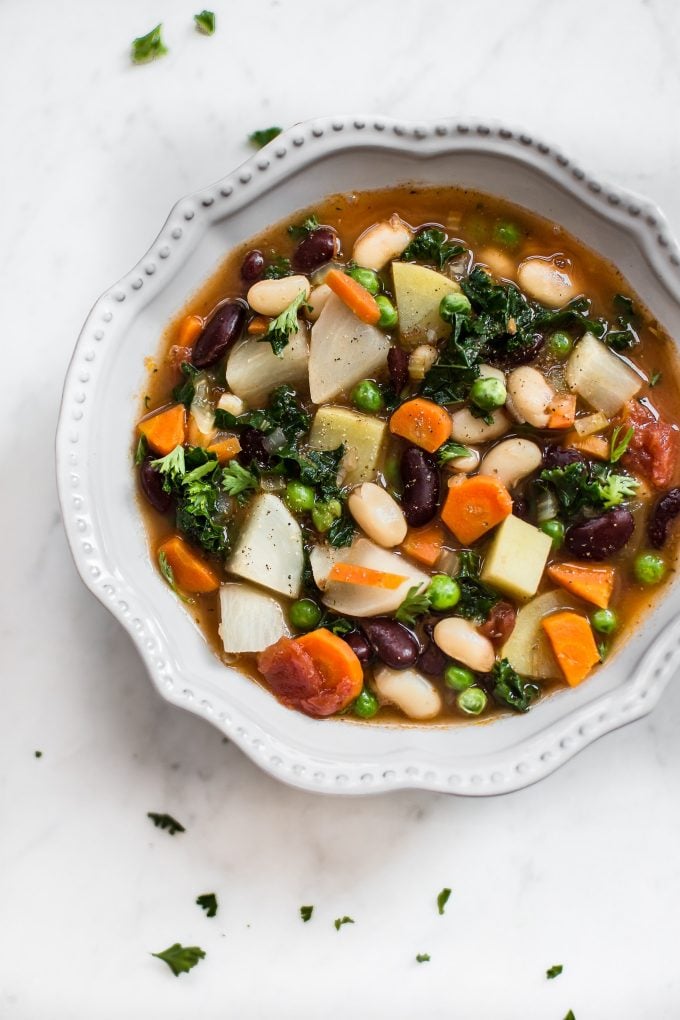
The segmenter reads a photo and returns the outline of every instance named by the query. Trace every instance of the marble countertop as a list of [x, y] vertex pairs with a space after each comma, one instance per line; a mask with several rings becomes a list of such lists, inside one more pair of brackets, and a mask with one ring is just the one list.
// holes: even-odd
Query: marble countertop
[[[444, 0], [329, 5], [309, 0], [215, 0], [219, 31], [203, 38], [192, 27], [193, 6], [176, 0], [118, 0], [117, 4], [6, 0], [0, 6], [0, 189], [3, 217], [0, 281], [3, 308], [2, 501], [0, 780], [0, 1016], [5, 1020], [218, 1020], [381, 1019], [561, 1020], [570, 1008], [578, 1020], [675, 1020], [680, 1014], [680, 859], [680, 687], [672, 684], [655, 714], [602, 740], [540, 785], [500, 799], [476, 801], [412, 792], [360, 799], [327, 799], [286, 788], [261, 773], [209, 725], [160, 701], [125, 633], [81, 585], [69, 556], [57, 506], [51, 453], [62, 379], [82, 321], [95, 297], [138, 260], [177, 197], [220, 177], [247, 155], [246, 136], [252, 129], [344, 109], [421, 119], [450, 116], [502, 119], [556, 143], [597, 176], [640, 190], [659, 203], [680, 232], [679, 6], [671, 0], [621, 0], [617, 5], [490, 0], [465, 5]], [[129, 66], [128, 42], [163, 19], [169, 55], [148, 67]], [[206, 949], [205, 961], [178, 980], [151, 954], [177, 941]], [[187, 829], [174, 837], [152, 827], [147, 811], [171, 812]], [[194, 904], [198, 894], [212, 891], [219, 897], [219, 914], [211, 920]], [[438, 916], [435, 896], [444, 885], [453, 889], [445, 914]], [[332, 920], [347, 913], [356, 921], [336, 932]], [[298, 917], [302, 903], [316, 907], [309, 924]], [[559, 962], [565, 972], [548, 982], [545, 969]]]

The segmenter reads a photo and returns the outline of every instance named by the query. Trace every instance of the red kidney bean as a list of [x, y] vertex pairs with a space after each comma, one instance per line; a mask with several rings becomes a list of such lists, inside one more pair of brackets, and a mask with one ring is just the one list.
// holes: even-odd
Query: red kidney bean
[[365, 636], [359, 631], [353, 631], [340, 636], [347, 643], [354, 652], [362, 665], [367, 665], [371, 660], [373, 656], [373, 652], [371, 647]]
[[142, 463], [140, 467], [140, 481], [141, 487], [149, 503], [160, 513], [166, 513], [170, 508], [174, 499], [170, 493], [163, 491], [163, 478], [160, 472], [152, 466], [151, 459], [147, 458]]
[[417, 662], [418, 668], [424, 673], [431, 676], [442, 676], [448, 662], [448, 658], [433, 641], [429, 641], [424, 649], [419, 656]]
[[406, 351], [399, 347], [394, 346], [388, 351], [387, 360], [387, 365], [391, 383], [397, 396], [401, 393], [408, 381], [408, 369], [409, 357]]
[[239, 337], [245, 324], [247, 305], [239, 299], [227, 301], [218, 308], [201, 332], [193, 348], [191, 359], [194, 366], [199, 369], [206, 369], [216, 364], [227, 352], [233, 345]]
[[513, 515], [525, 521], [530, 521], [530, 509], [527, 500], [522, 497], [517, 497], [513, 496], [513, 507], [512, 511]]
[[671, 489], [659, 498], [652, 512], [647, 527], [650, 544], [655, 548], [659, 549], [663, 547], [668, 537], [668, 530], [672, 522], [680, 513], [680, 487]]
[[374, 618], [363, 621], [362, 630], [376, 655], [386, 665], [394, 669], [405, 669], [415, 664], [420, 650], [418, 641], [410, 631], [397, 621], [387, 618]]
[[265, 266], [265, 259], [263, 253], [256, 248], [247, 252], [243, 260], [240, 271], [242, 279], [247, 283], [254, 283], [258, 281], [262, 278]]
[[571, 554], [580, 559], [602, 561], [622, 549], [630, 539], [634, 530], [634, 519], [630, 511], [623, 508], [617, 508], [595, 518], [572, 525], [567, 531], [565, 537], [565, 545]]
[[502, 349], [498, 349], [498, 357], [507, 367], [515, 367], [527, 364], [535, 359], [545, 342], [545, 336], [538, 334], [534, 334], [531, 343], [518, 345], [517, 349], [513, 352], [509, 354]]
[[554, 445], [550, 445], [545, 448], [543, 452], [543, 463], [545, 468], [550, 469], [565, 467], [572, 463], [579, 462], [583, 462], [584, 458], [580, 452], [572, 448], [565, 448]]
[[292, 264], [294, 269], [299, 272], [308, 273], [313, 272], [328, 262], [334, 257], [336, 250], [337, 236], [334, 230], [328, 227], [319, 227], [306, 235], [298, 244], [292, 256]]
[[516, 620], [516, 611], [514, 606], [508, 602], [501, 601], [492, 608], [486, 622], [478, 628], [480, 633], [487, 637], [493, 642], [501, 645], [505, 643], [514, 629]]
[[440, 476], [436, 462], [432, 456], [418, 447], [412, 446], [407, 448], [402, 455], [400, 469], [403, 484], [402, 509], [409, 525], [415, 527], [427, 524], [436, 514], [440, 496]]

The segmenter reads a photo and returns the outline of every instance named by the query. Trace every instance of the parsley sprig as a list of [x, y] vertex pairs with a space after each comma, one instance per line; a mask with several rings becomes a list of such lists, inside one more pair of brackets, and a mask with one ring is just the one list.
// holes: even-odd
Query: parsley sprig
[[138, 64], [146, 63], [165, 55], [168, 51], [162, 39], [162, 24], [161, 22], [145, 35], [135, 38], [132, 43], [131, 50], [131, 58], [133, 63]]
[[235, 460], [231, 460], [222, 472], [222, 488], [230, 495], [236, 498], [242, 506], [259, 486], [258, 480], [254, 473], [241, 465]]
[[615, 463], [619, 461], [626, 451], [634, 435], [634, 430], [631, 426], [619, 442], [619, 436], [623, 430], [623, 426], [617, 426], [614, 430], [611, 438], [609, 463]]
[[166, 949], [160, 952], [151, 954], [151, 955], [164, 961], [170, 968], [173, 974], [176, 976], [189, 971], [199, 963], [201, 959], [205, 958], [206, 954], [204, 950], [196, 946], [183, 946], [179, 943], [175, 943]]
[[302, 289], [293, 300], [279, 316], [269, 323], [267, 331], [259, 342], [270, 342], [273, 352], [279, 357], [289, 342], [290, 335], [298, 330], [298, 313], [306, 301], [306, 292]]

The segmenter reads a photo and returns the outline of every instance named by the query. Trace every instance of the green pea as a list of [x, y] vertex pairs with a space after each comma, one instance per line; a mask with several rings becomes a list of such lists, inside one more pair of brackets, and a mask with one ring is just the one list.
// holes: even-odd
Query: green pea
[[471, 304], [468, 298], [462, 293], [451, 293], [442, 298], [439, 307], [439, 316], [446, 322], [452, 323], [455, 315], [468, 315], [471, 311]]
[[486, 707], [488, 699], [486, 694], [480, 687], [470, 687], [456, 695], [456, 704], [459, 709], [466, 714], [473, 715], [478, 715], [482, 713]]
[[564, 332], [559, 331], [552, 334], [548, 342], [548, 350], [550, 354], [558, 360], [565, 360], [569, 355], [573, 347], [573, 338]]
[[355, 714], [364, 719], [371, 718], [376, 715], [380, 706], [377, 698], [368, 688], [364, 687], [353, 703], [353, 710]]
[[593, 628], [599, 633], [605, 635], [609, 635], [615, 632], [618, 626], [618, 618], [614, 611], [607, 609], [599, 609], [592, 614], [591, 621]]
[[559, 519], [551, 519], [543, 522], [539, 525], [541, 531], [552, 539], [552, 548], [555, 550], [561, 548], [564, 542], [565, 530], [564, 524]]
[[319, 502], [314, 505], [311, 512], [313, 522], [315, 527], [320, 533], [324, 533], [329, 530], [335, 520], [341, 515], [342, 509], [340, 502], [337, 500], [330, 500], [326, 502]]
[[490, 411], [501, 407], [505, 404], [507, 397], [507, 391], [505, 385], [500, 379], [493, 377], [482, 377], [475, 380], [470, 390], [470, 398], [473, 403], [481, 409]]
[[301, 513], [310, 511], [314, 504], [315, 493], [313, 488], [298, 481], [291, 481], [286, 484], [285, 500], [290, 510], [294, 513]]
[[353, 389], [351, 393], [351, 398], [352, 402], [357, 409], [369, 413], [376, 413], [384, 407], [384, 400], [380, 389], [377, 383], [369, 379], [364, 379], [357, 384]]
[[663, 558], [659, 555], [651, 553], [644, 553], [637, 556], [634, 562], [634, 574], [637, 581], [642, 584], [650, 586], [660, 583], [664, 578], [666, 571], [666, 564]]
[[294, 602], [290, 605], [289, 616], [291, 625], [298, 630], [306, 631], [313, 630], [318, 624], [321, 618], [322, 614], [320, 607], [313, 600], [305, 598]]
[[378, 295], [375, 299], [380, 309], [380, 318], [377, 325], [386, 329], [391, 329], [397, 326], [398, 320], [398, 313], [392, 302], [384, 295]]
[[352, 278], [374, 296], [379, 294], [381, 288], [380, 279], [375, 271], [357, 266], [350, 269], [345, 270], [346, 274]]
[[519, 227], [514, 223], [507, 221], [501, 221], [494, 226], [493, 235], [494, 242], [507, 248], [515, 248], [519, 243], [521, 239], [521, 232]]
[[442, 611], [453, 608], [459, 601], [461, 594], [459, 584], [453, 578], [446, 574], [439, 574], [433, 576], [427, 589], [427, 593], [430, 602], [431, 608], [437, 611]]
[[468, 669], [464, 667], [451, 664], [445, 669], [444, 676], [444, 681], [447, 686], [457, 691], [463, 691], [471, 687], [475, 684], [475, 678], [473, 673]]

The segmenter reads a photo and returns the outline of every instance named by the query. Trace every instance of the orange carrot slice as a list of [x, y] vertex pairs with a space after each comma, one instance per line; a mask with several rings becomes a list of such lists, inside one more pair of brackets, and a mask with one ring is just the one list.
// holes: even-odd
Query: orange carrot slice
[[512, 511], [512, 499], [507, 489], [500, 480], [492, 476], [479, 475], [471, 478], [466, 478], [450, 488], [441, 515], [443, 521], [461, 543], [467, 545], [474, 542], [506, 518]]
[[432, 453], [450, 438], [452, 430], [452, 422], [450, 414], [438, 404], [423, 398], [415, 398], [404, 403], [392, 414], [389, 425], [391, 432]]
[[375, 299], [363, 286], [340, 270], [332, 269], [327, 273], [324, 281], [329, 287], [360, 320], [372, 325], [377, 324], [381, 316], [380, 308]]
[[583, 681], [600, 658], [591, 627], [586, 617], [570, 611], [563, 611], [544, 617], [541, 624], [550, 642], [554, 654], [567, 682], [571, 686], [576, 686]]
[[574, 425], [576, 409], [576, 395], [568, 394], [558, 394], [547, 407], [547, 411], [549, 415], [548, 426], [549, 429], [560, 429], [569, 428]]
[[215, 454], [219, 463], [223, 464], [234, 458], [241, 451], [241, 446], [237, 437], [228, 437], [224, 439], [212, 444], [207, 448], [207, 452]]
[[407, 536], [401, 546], [403, 552], [420, 563], [430, 567], [434, 565], [441, 554], [444, 538], [444, 531], [440, 523], [435, 522], [417, 529], [409, 529]]
[[330, 686], [337, 687], [343, 681], [349, 680], [352, 687], [348, 701], [360, 694], [363, 682], [363, 669], [357, 656], [348, 644], [336, 635], [324, 628], [319, 628], [296, 639], [297, 643], [308, 653]]
[[616, 574], [615, 568], [611, 566], [588, 566], [576, 563], [563, 562], [551, 565], [548, 569], [548, 573], [551, 578], [567, 590], [581, 598], [592, 603], [600, 608], [607, 608], [613, 592]]
[[146, 439], [151, 449], [161, 455], [167, 455], [178, 445], [184, 445], [186, 434], [186, 413], [183, 404], [177, 404], [142, 420], [138, 425], [138, 430]]
[[157, 555], [164, 554], [173, 573], [175, 582], [179, 588], [192, 593], [201, 594], [212, 592], [218, 589], [220, 585], [220, 580], [216, 573], [199, 557], [179, 535], [174, 535], [159, 546]]
[[182, 320], [179, 326], [177, 337], [177, 342], [180, 347], [191, 348], [199, 336], [203, 329], [203, 319], [197, 315], [189, 315]]
[[262, 336], [267, 332], [269, 321], [262, 316], [254, 316], [248, 324], [247, 329], [248, 334], [258, 336]]
[[334, 564], [329, 573], [327, 580], [351, 584], [394, 590], [406, 581], [408, 577], [342, 562]]

